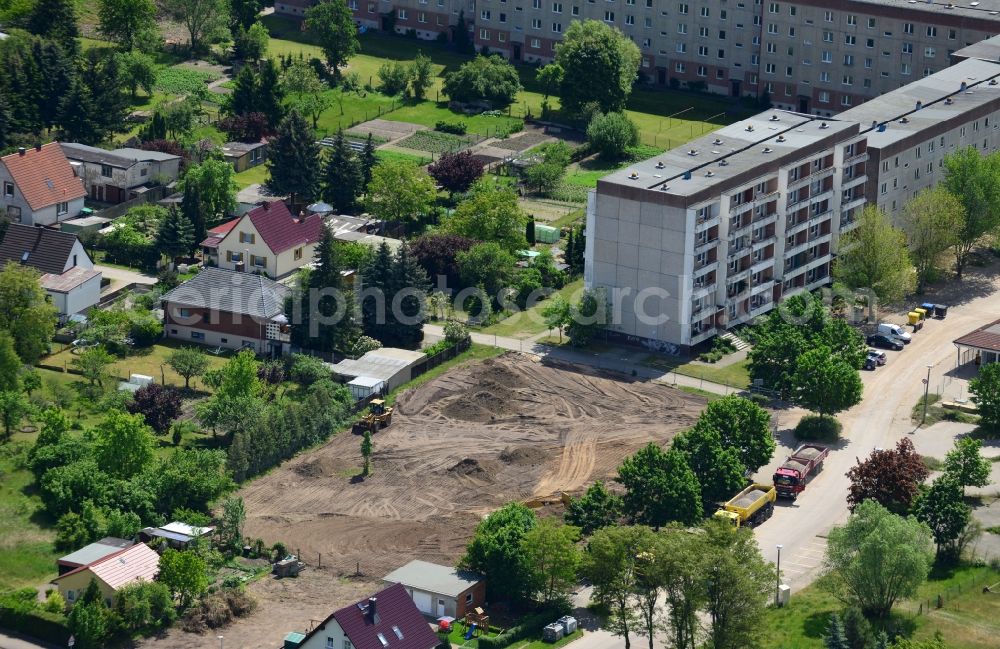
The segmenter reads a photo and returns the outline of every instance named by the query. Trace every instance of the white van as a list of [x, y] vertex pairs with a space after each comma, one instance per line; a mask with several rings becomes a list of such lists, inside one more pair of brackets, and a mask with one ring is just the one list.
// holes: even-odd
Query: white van
[[877, 329], [877, 333], [882, 334], [895, 336], [908, 345], [911, 341], [911, 334], [905, 330], [899, 325], [888, 323], [880, 323]]

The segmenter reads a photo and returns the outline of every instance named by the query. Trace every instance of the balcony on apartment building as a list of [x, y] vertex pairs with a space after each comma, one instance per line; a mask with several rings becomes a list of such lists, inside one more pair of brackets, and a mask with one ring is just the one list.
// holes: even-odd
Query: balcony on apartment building
[[709, 229], [719, 224], [720, 216], [718, 213], [712, 214], [710, 211], [706, 216], [704, 210], [700, 210], [696, 218], [695, 229], [696, 234]]
[[697, 292], [703, 289], [714, 291], [716, 282], [717, 274], [714, 269], [707, 273], [699, 276], [695, 276], [692, 280], [692, 291]]

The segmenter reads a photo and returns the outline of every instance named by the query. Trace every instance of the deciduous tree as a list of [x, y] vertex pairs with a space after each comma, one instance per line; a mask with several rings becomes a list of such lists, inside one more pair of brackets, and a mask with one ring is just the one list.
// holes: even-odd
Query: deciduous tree
[[623, 111], [637, 76], [641, 57], [639, 49], [633, 41], [618, 29], [596, 20], [572, 21], [557, 50], [555, 62], [562, 70], [559, 94], [563, 110], [572, 116], [580, 113], [585, 104], [595, 103], [602, 112]]
[[418, 51], [410, 67], [409, 74], [409, 82], [412, 94], [415, 99], [422, 101], [425, 97], [427, 91], [433, 83], [433, 70], [431, 58]]
[[158, 580], [169, 588], [172, 594], [179, 597], [181, 607], [186, 607], [192, 603], [195, 598], [207, 590], [208, 586], [208, 579], [205, 562], [195, 551], [179, 551], [172, 549], [167, 549], [160, 558]]
[[481, 521], [460, 562], [460, 567], [478, 572], [487, 578], [488, 597], [491, 601], [506, 600], [519, 603], [526, 601], [538, 588], [538, 581], [522, 545], [524, 537], [537, 524], [534, 512], [520, 503], [511, 503], [489, 515]]
[[588, 488], [584, 495], [573, 499], [568, 506], [564, 519], [570, 524], [579, 528], [582, 533], [588, 535], [602, 528], [616, 525], [624, 514], [624, 506], [621, 496], [610, 492], [602, 481], [597, 481]]
[[989, 363], [980, 368], [977, 376], [972, 379], [969, 384], [969, 389], [973, 403], [977, 405], [981, 426], [990, 431], [997, 431], [1000, 427], [1000, 363]]
[[182, 347], [171, 352], [166, 361], [169, 366], [178, 374], [184, 378], [185, 382], [185, 390], [190, 389], [190, 379], [202, 375], [208, 367], [208, 360], [204, 353], [200, 349], [193, 347]]
[[597, 333], [609, 323], [611, 315], [610, 311], [611, 306], [608, 301], [606, 291], [601, 287], [593, 289], [588, 289], [583, 292], [577, 303], [571, 305], [570, 320], [565, 333], [574, 347], [586, 347]]
[[165, 434], [172, 423], [181, 413], [182, 403], [180, 395], [176, 389], [155, 383], [151, 383], [136, 390], [133, 399], [126, 408], [129, 413], [142, 415], [146, 423], [158, 434]]
[[363, 460], [363, 464], [362, 475], [366, 477], [370, 475], [370, 460], [373, 449], [371, 434], [371, 430], [365, 430], [361, 442], [361, 453]]
[[71, 362], [88, 381], [92, 385], [103, 387], [104, 381], [107, 377], [107, 370], [115, 360], [102, 344], [84, 349]]
[[770, 427], [770, 416], [767, 411], [749, 399], [734, 395], [711, 401], [698, 419], [718, 431], [723, 446], [736, 449], [740, 461], [747, 470], [754, 472], [771, 461], [776, 445]]
[[739, 491], [745, 483], [744, 474], [746, 469], [741, 461], [738, 449], [728, 445], [723, 445], [722, 438], [718, 430], [704, 418], [700, 418], [693, 427], [674, 438], [671, 447], [684, 453], [688, 465], [698, 479], [703, 507], [710, 508], [712, 504], [727, 500], [731, 495]]
[[901, 220], [917, 275], [917, 291], [921, 293], [928, 283], [937, 278], [942, 270], [942, 258], [945, 252], [955, 246], [964, 227], [965, 217], [965, 208], [961, 201], [942, 186], [922, 190], [902, 206]]
[[30, 413], [31, 408], [29, 403], [23, 394], [18, 390], [11, 390], [7, 391], [0, 391], [0, 424], [2, 424], [4, 431], [4, 439], [9, 440], [13, 433], [14, 428], [19, 425], [23, 417]]
[[400, 160], [385, 160], [376, 165], [372, 171], [372, 177], [367, 187], [366, 207], [377, 217], [390, 222], [419, 222], [429, 211], [436, 196], [434, 182], [427, 173], [415, 164]]
[[608, 608], [607, 628], [612, 634], [622, 637], [625, 649], [630, 649], [630, 632], [634, 630], [637, 622], [635, 595], [638, 577], [637, 557], [652, 547], [655, 535], [649, 528], [640, 526], [604, 527], [595, 532], [589, 540], [581, 572], [594, 586], [594, 600]]
[[14, 340], [8, 331], [0, 329], [0, 391], [20, 391], [21, 385], [19, 376], [22, 370], [22, 364], [14, 349]]
[[487, 101], [496, 107], [506, 106], [513, 102], [518, 92], [522, 89], [517, 71], [509, 62], [497, 55], [487, 56], [478, 55], [472, 60], [462, 64], [459, 69], [446, 74], [443, 86], [443, 92], [454, 101], [463, 102]]
[[144, 421], [142, 415], [125, 413], [118, 411], [110, 411], [104, 420], [93, 428], [93, 447], [94, 457], [101, 470], [112, 476], [127, 479], [140, 473], [154, 461], [153, 451], [154, 441], [152, 430]]
[[874, 500], [866, 500], [857, 506], [845, 525], [834, 527], [829, 533], [824, 564], [825, 579], [820, 583], [846, 604], [858, 606], [865, 614], [884, 619], [898, 600], [914, 595], [919, 587], [927, 578], [933, 557], [931, 533], [927, 526], [911, 517], [906, 518], [892, 513]]
[[210, 43], [221, 38], [228, 21], [228, 2], [224, 0], [165, 0], [164, 7], [175, 19], [183, 25], [188, 32], [190, 47], [193, 52], [200, 52]]
[[194, 224], [194, 241], [201, 242], [206, 235], [204, 229], [208, 223], [216, 223], [234, 212], [236, 208], [236, 197], [237, 185], [234, 177], [235, 172], [231, 164], [218, 157], [209, 157], [201, 163], [188, 168], [182, 182], [184, 194], [182, 201], [182, 210]]
[[550, 329], [557, 329], [560, 345], [562, 342], [564, 328], [571, 323], [572, 311], [570, 303], [560, 295], [556, 293], [543, 308], [541, 313], [545, 321], [546, 326]]
[[891, 511], [899, 513], [907, 512], [918, 493], [918, 487], [930, 473], [910, 440], [905, 438], [898, 441], [894, 449], [874, 450], [865, 461], [858, 460], [857, 464], [848, 471], [847, 475], [851, 481], [847, 500], [852, 510], [867, 500], [874, 500]]
[[457, 261], [463, 285], [469, 287], [476, 287], [481, 286], [492, 301], [511, 279], [517, 259], [499, 244], [494, 242], [476, 244], [467, 251], [458, 253]]
[[302, 115], [307, 115], [311, 118], [313, 130], [318, 127], [318, 119], [323, 112], [332, 105], [332, 100], [328, 92], [330, 88], [328, 84], [319, 78], [314, 67], [303, 61], [296, 61], [282, 73], [282, 82], [286, 91], [291, 95], [293, 105]]
[[246, 518], [245, 504], [242, 498], [235, 496], [226, 499], [224, 503], [218, 531], [222, 548], [231, 552], [237, 552], [244, 546], [244, 538], [243, 529]]
[[352, 13], [345, 3], [334, 1], [325, 1], [308, 9], [305, 14], [305, 25], [307, 30], [314, 34], [325, 55], [327, 65], [332, 68], [334, 77], [339, 78], [341, 68], [345, 66], [350, 58], [361, 50]]
[[624, 504], [625, 513], [636, 523], [658, 528], [671, 521], [678, 521], [692, 526], [702, 517], [701, 494], [697, 478], [689, 466], [683, 453], [673, 449], [665, 451], [655, 444], [651, 443], [630, 457], [625, 459], [618, 471], [618, 480], [625, 487]]
[[984, 487], [990, 484], [990, 475], [992, 467], [991, 461], [981, 455], [981, 442], [977, 439], [970, 437], [963, 437], [955, 440], [953, 449], [946, 454], [944, 465], [945, 474], [953, 479], [963, 488], [969, 486]]
[[952, 476], [947, 473], [937, 479], [928, 487], [923, 489], [913, 502], [913, 511], [917, 519], [926, 524], [930, 529], [934, 539], [938, 559], [957, 559], [959, 539], [971, 520], [971, 507], [963, 501], [963, 486]]
[[996, 231], [1000, 222], [1000, 154], [981, 155], [977, 147], [970, 146], [944, 157], [945, 176], [942, 186], [960, 201], [965, 209], [965, 219], [954, 246], [957, 275], [961, 278], [971, 251], [985, 236]]
[[861, 401], [863, 387], [858, 370], [833, 355], [829, 348], [818, 347], [805, 352], [799, 357], [792, 379], [793, 399], [801, 406], [819, 413], [821, 416], [832, 415], [849, 408]]
[[143, 46], [159, 36], [156, 21], [156, 8], [152, 0], [100, 0], [98, 4], [98, 31], [108, 39], [118, 44], [123, 51], [129, 51], [139, 46]]
[[539, 585], [539, 599], [544, 604], [552, 604], [568, 601], [568, 595], [577, 582], [577, 572], [581, 558], [575, 542], [579, 539], [579, 529], [559, 522], [552, 518], [545, 518], [537, 522], [536, 526], [524, 535], [522, 546]]
[[626, 156], [629, 148], [636, 146], [639, 142], [639, 131], [634, 122], [621, 112], [595, 113], [586, 129], [587, 140], [593, 150], [597, 152], [603, 158], [611, 160], [619, 160]]
[[452, 194], [466, 192], [482, 177], [484, 169], [482, 161], [474, 157], [470, 150], [457, 153], [445, 153], [437, 161], [428, 167], [428, 171], [437, 183]]
[[39, 272], [30, 266], [8, 263], [0, 271], [0, 330], [8, 331], [13, 338], [15, 351], [23, 363], [33, 366], [48, 350], [49, 344], [55, 332], [56, 308], [50, 302], [41, 286]]
[[525, 227], [528, 217], [520, 207], [513, 191], [483, 183], [476, 186], [471, 197], [461, 203], [443, 223], [443, 227], [446, 231], [480, 241], [495, 243], [512, 253], [525, 247]]
[[861, 213], [858, 226], [846, 235], [833, 270], [834, 277], [852, 289], [870, 291], [883, 303], [896, 302], [915, 288], [914, 268], [910, 260], [904, 231], [894, 227], [889, 217], [878, 206], [868, 205]]

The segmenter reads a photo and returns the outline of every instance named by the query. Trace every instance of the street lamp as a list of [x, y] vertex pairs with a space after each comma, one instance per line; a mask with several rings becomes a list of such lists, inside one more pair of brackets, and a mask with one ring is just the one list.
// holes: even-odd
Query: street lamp
[[775, 606], [778, 607], [779, 605], [780, 577], [780, 557], [783, 546], [782, 544], [776, 544], [777, 554], [776, 582], [775, 597]]
[[925, 386], [925, 391], [923, 407], [923, 411], [921, 425], [925, 423], [928, 405], [930, 375], [933, 365], [929, 364], [925, 367], [927, 367], [927, 376], [924, 380]]

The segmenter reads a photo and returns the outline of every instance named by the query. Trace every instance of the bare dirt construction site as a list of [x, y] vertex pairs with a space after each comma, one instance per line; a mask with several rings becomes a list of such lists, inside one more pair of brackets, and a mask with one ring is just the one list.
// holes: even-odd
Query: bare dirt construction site
[[353, 574], [358, 566], [367, 577], [378, 578], [414, 558], [451, 564], [459, 558], [480, 517], [512, 500], [526, 501], [565, 492], [577, 492], [596, 479], [612, 476], [622, 459], [650, 441], [667, 443], [677, 432], [692, 425], [706, 401], [665, 386], [567, 364], [544, 364], [514, 353], [458, 367], [398, 398], [392, 425], [373, 436], [372, 475], [362, 481], [354, 477], [361, 462], [359, 437], [343, 433], [321, 448], [292, 460], [243, 489], [247, 513], [246, 534], [272, 542], [282, 540], [311, 564], [318, 562], [343, 574]]

